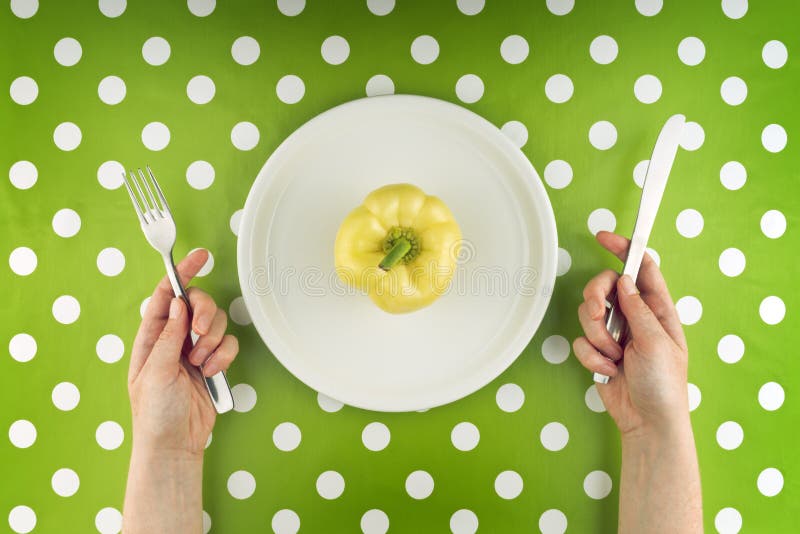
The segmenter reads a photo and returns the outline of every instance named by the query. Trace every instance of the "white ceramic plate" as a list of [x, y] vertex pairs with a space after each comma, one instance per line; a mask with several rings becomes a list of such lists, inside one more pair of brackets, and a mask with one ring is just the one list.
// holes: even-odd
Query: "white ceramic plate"
[[[532, 338], [546, 311], [555, 278], [557, 251], [556, 227], [551, 206], [539, 176], [524, 155], [491, 123], [463, 107], [428, 97], [393, 95], [367, 98], [340, 105], [310, 120], [281, 143], [260, 171], [246, 201], [238, 241], [238, 269], [244, 300], [255, 327], [273, 354], [293, 374], [308, 386], [348, 405], [378, 411], [409, 411], [434, 407], [462, 398], [492, 381], [512, 363]], [[334, 273], [334, 239], [341, 221], [369, 192], [387, 183], [409, 182], [442, 199], [453, 211], [465, 238], [460, 265], [448, 292], [427, 308], [403, 316], [382, 312], [369, 298], [343, 286]]]

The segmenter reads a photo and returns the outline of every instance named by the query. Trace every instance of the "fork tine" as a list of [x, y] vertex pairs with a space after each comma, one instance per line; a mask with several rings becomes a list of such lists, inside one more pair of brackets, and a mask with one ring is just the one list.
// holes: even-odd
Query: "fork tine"
[[163, 216], [160, 212], [159, 205], [155, 198], [151, 188], [148, 180], [141, 169], [138, 169], [138, 173], [150, 199], [152, 207], [153, 214]]
[[133, 182], [135, 187], [139, 194], [139, 198], [144, 209], [144, 217], [147, 222], [148, 220], [148, 214], [151, 219], [155, 220], [150, 207], [146, 198], [141, 188], [135, 173], [134, 171], [129, 171]]
[[135, 210], [140, 221], [141, 224], [146, 222], [143, 216], [143, 212], [135, 195], [129, 184], [127, 176], [125, 172], [122, 173], [124, 184], [128, 192]]
[[146, 165], [147, 172], [152, 181], [162, 205], [164, 211], [171, 215], [171, 213], [167, 202], [165, 196], [162, 191], [159, 184], [156, 179], [152, 171], [148, 165]]

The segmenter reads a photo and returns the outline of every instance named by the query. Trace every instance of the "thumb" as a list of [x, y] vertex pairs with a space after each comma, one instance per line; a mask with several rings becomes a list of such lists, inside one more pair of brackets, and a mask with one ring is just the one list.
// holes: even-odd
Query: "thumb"
[[617, 298], [634, 339], [639, 339], [642, 341], [655, 338], [663, 333], [663, 328], [655, 315], [648, 305], [641, 297], [633, 281], [629, 275], [622, 275], [618, 281]]
[[179, 362], [183, 346], [189, 329], [188, 316], [185, 304], [182, 299], [176, 297], [171, 300], [169, 310], [169, 315], [164, 327], [154, 345], [148, 360], [155, 366], [167, 367], [175, 365]]

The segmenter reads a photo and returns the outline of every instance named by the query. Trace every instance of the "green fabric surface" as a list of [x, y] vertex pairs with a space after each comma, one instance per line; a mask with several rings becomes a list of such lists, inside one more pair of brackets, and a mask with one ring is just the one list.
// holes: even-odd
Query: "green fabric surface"
[[[233, 314], [230, 331], [239, 337], [242, 351], [228, 375], [231, 384], [250, 384], [258, 396], [252, 410], [220, 416], [205, 457], [204, 506], [212, 533], [293, 532], [289, 509], [299, 518], [300, 533], [382, 532], [388, 518], [389, 532], [472, 532], [476, 518], [479, 532], [562, 532], [555, 509], [565, 515], [568, 532], [605, 533], [616, 531], [620, 454], [618, 433], [607, 414], [590, 409], [592, 379], [573, 356], [553, 364], [567, 354], [557, 349], [580, 334], [576, 311], [584, 284], [599, 270], [621, 266], [595, 243], [587, 223], [596, 208], [611, 210], [619, 233], [631, 234], [640, 193], [632, 173], [649, 156], [659, 129], [669, 114], [684, 113], [692, 124], [676, 160], [651, 240], [686, 326], [695, 406], [692, 417], [701, 467], [706, 531], [727, 533], [744, 532], [800, 532], [800, 463], [796, 454], [800, 383], [797, 263], [800, 178], [795, 140], [800, 124], [797, 105], [800, 4], [789, 0], [762, 1], [614, 0], [307, 1], [137, 1], [68, 2], [12, 0], [0, 9], [0, 73], [7, 92], [0, 99], [0, 167], [9, 171], [0, 185], [2, 247], [0, 337], [10, 350], [0, 360], [0, 425], [10, 436], [0, 440], [2, 531], [29, 531], [31, 508], [36, 518], [34, 532], [118, 532], [131, 440], [130, 414], [126, 388], [127, 362], [142, 303], [164, 272], [140, 231], [116, 169], [151, 165], [166, 192], [178, 225], [177, 258], [200, 246], [213, 253], [214, 269], [196, 282]], [[546, 320], [519, 359], [493, 383], [460, 401], [422, 413], [381, 414], [344, 407], [335, 412], [322, 409], [317, 394], [288, 373], [270, 354], [241, 308], [232, 217], [242, 206], [254, 178], [272, 151], [299, 125], [332, 106], [366, 96], [367, 81], [379, 73], [391, 78], [396, 93], [428, 95], [463, 105], [505, 129], [545, 179], [556, 217], [563, 258]], [[453, 428], [462, 421], [476, 425], [481, 437], [476, 448], [462, 452], [450, 441]], [[346, 487], [339, 498], [323, 499], [316, 490], [318, 476], [329, 469], [342, 475]], [[187, 83], [198, 74], [211, 78], [216, 90], [210, 102], [196, 105], [187, 95]], [[391, 438], [384, 450], [370, 451], [362, 442], [362, 429], [376, 421], [387, 426]], [[151, 122], [165, 123], [171, 136], [164, 150], [149, 150], [142, 142], [142, 130]], [[165, 64], [151, 66], [143, 57], [143, 43], [156, 35], [167, 40], [171, 51]], [[406, 477], [422, 469], [435, 481], [431, 496], [417, 500], [406, 493]], [[281, 422], [295, 423], [303, 436], [294, 451], [280, 451], [272, 435]], [[564, 449], [548, 451], [539, 440], [544, 425], [560, 422], [570, 433]], [[232, 145], [231, 132], [240, 121], [254, 124], [260, 134], [255, 148], [243, 151]], [[605, 151], [591, 145], [588, 132], [597, 121], [609, 121], [616, 128], [616, 142]], [[589, 46], [600, 34], [613, 37], [619, 52], [608, 65], [593, 61]], [[325, 39], [336, 34], [347, 40], [350, 52], [341, 64], [328, 64], [321, 53]], [[253, 64], [242, 65], [232, 58], [233, 42], [244, 35], [257, 40], [260, 52]], [[290, 105], [279, 99], [276, 89], [284, 75], [297, 75], [305, 85], [301, 100]], [[499, 473], [511, 470], [520, 475], [524, 486], [516, 498], [502, 499], [494, 489]], [[440, 53], [427, 65], [411, 57], [412, 41], [426, 34], [436, 39]], [[213, 184], [203, 190], [190, 186], [186, 169], [197, 160], [214, 166]], [[255, 492], [238, 500], [228, 492], [229, 476], [242, 469], [255, 477]], [[478, 75], [485, 89], [476, 102], [461, 102], [455, 85], [466, 74]], [[586, 494], [583, 481], [594, 470], [610, 475], [611, 492], [597, 500]], [[55, 494], [52, 477], [61, 468], [73, 469], [81, 483], [68, 498]], [[688, 66], [679, 56], [679, 42], [692, 35], [703, 41], [702, 62]], [[530, 53], [514, 57], [514, 39], [506, 44], [515, 65], [501, 56], [501, 43], [512, 34], [526, 39]], [[515, 412], [500, 409], [506, 400], [504, 384], [516, 384], [525, 401]], [[76, 321], [64, 325], [54, 317], [71, 310], [62, 295], [74, 296], [81, 308]], [[125, 98], [112, 105], [113, 85], [99, 83], [109, 75], [124, 80]], [[72, 151], [57, 147], [71, 138], [61, 123], [77, 124], [82, 138]], [[55, 44], [67, 36], [80, 42], [80, 59], [69, 67], [69, 46]], [[640, 82], [640, 101], [633, 90], [638, 78], [649, 73], [660, 80], [661, 93]], [[29, 445], [21, 419], [34, 424], [37, 439]], [[728, 342], [737, 335], [745, 345], [742, 359]], [[104, 335], [119, 336], [125, 353], [115, 354], [113, 339]], [[554, 160], [566, 160], [572, 171], [559, 173]], [[75, 489], [60, 473], [54, 486]], [[22, 160], [34, 164], [37, 179], [33, 182]], [[65, 209], [74, 210], [81, 221], [77, 230]]]

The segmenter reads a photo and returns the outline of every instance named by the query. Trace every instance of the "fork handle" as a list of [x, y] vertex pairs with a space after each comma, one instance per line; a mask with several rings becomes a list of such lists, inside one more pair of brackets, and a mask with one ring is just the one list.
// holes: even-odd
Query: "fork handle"
[[[210, 377], [205, 377], [202, 373], [203, 365], [199, 367], [202, 376], [203, 376], [207, 391], [215, 408], [216, 412], [220, 414], [225, 413], [233, 409], [234, 403], [231, 391], [223, 370]], [[176, 297], [181, 297], [185, 303], [191, 319], [192, 309], [184, 287], [180, 282], [177, 271], [171, 254], [164, 255], [164, 260], [168, 277]], [[197, 338], [192, 330], [191, 335], [192, 346], [196, 343]]]

